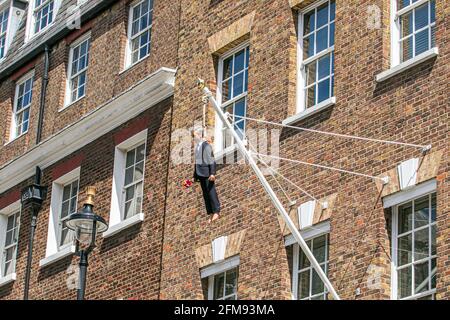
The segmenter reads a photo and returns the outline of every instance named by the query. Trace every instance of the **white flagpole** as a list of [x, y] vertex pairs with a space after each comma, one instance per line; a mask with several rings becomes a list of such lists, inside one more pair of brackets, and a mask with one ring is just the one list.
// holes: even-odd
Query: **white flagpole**
[[205, 86], [204, 81], [199, 79], [198, 84], [199, 88], [202, 89], [204, 93], [212, 104], [216, 112], [221, 120], [232, 134], [237, 145], [242, 154], [243, 154], [249, 163], [274, 205], [281, 215], [283, 219], [313, 267], [335, 300], [340, 300], [339, 296], [307, 245], [300, 233], [295, 226], [292, 220], [266, 179], [248, 150], [245, 147], [244, 143], [231, 124], [217, 103], [209, 89]]

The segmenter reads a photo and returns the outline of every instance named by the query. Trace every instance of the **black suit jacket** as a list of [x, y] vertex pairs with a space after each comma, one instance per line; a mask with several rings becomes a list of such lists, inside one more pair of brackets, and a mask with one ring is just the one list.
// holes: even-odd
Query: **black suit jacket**
[[200, 177], [208, 177], [216, 174], [216, 163], [214, 158], [213, 149], [211, 145], [207, 141], [203, 141], [203, 142], [199, 151], [197, 151], [197, 145], [195, 148], [195, 154], [194, 152], [195, 158], [194, 179], [198, 179]]

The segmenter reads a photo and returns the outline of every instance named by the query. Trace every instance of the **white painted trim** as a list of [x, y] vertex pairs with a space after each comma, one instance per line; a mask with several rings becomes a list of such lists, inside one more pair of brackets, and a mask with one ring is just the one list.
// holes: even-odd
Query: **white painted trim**
[[284, 125], [290, 125], [295, 123], [321, 111], [327, 108], [336, 104], [336, 99], [335, 97], [331, 97], [312, 107], [298, 113], [282, 121], [283, 126]]
[[16, 273], [12, 273], [4, 277], [0, 277], [0, 287], [4, 286], [10, 283], [15, 281], [17, 278], [17, 277]]
[[231, 257], [224, 260], [222, 262], [213, 264], [209, 266], [205, 267], [200, 270], [200, 274], [201, 278], [206, 278], [213, 275], [221, 273], [239, 266], [240, 264], [240, 257], [241, 256], [238, 255]]
[[302, 230], [310, 227], [313, 225], [314, 213], [317, 202], [318, 201], [312, 200], [301, 204], [298, 208], [298, 219], [299, 229]]
[[103, 237], [106, 238], [110, 237], [126, 229], [143, 221], [144, 221], [145, 215], [144, 217], [144, 213], [139, 213], [114, 225], [109, 227], [108, 230], [103, 233]]
[[407, 202], [422, 195], [436, 191], [437, 187], [437, 181], [434, 179], [427, 181], [407, 190], [401, 191], [385, 197], [383, 199], [383, 208], [389, 208], [398, 205], [402, 203]]
[[434, 47], [402, 63], [398, 64], [391, 68], [376, 75], [376, 82], [382, 82], [403, 72], [414, 67], [415, 66], [425, 61], [433, 58], [439, 55], [439, 51], [437, 47]]
[[[307, 240], [314, 238], [327, 233], [330, 233], [331, 228], [330, 223], [330, 221], [325, 221], [318, 224], [312, 226], [306, 229], [300, 231], [301, 234], [304, 239]], [[290, 235], [286, 236], [285, 239], [285, 245], [286, 247], [297, 243], [297, 242], [291, 233]]]
[[418, 167], [419, 165], [419, 158], [411, 158], [411, 159], [404, 161], [397, 166], [398, 176], [399, 176], [400, 190], [404, 190], [415, 185], [416, 184]]
[[30, 149], [25, 153], [0, 167], [0, 194], [35, 174], [35, 167], [39, 166], [44, 169], [99, 138], [105, 134], [160, 102], [173, 95], [175, 70], [166, 68], [162, 68], [148, 76], [120, 94], [81, 117], [78, 121], [67, 126]]
[[76, 250], [76, 247], [71, 244], [66, 246], [62, 249], [56, 253], [51, 255], [44, 258], [39, 261], [39, 267], [43, 268], [51, 264], [61, 260], [66, 257], [70, 256], [74, 254]]
[[227, 236], [223, 236], [213, 240], [211, 244], [212, 249], [213, 263], [217, 263], [224, 260], [226, 248], [227, 248], [228, 238]]

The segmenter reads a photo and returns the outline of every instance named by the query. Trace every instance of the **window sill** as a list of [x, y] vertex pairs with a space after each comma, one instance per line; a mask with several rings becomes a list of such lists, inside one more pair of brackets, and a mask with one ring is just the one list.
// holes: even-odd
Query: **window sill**
[[27, 131], [21, 134], [16, 137], [15, 137], [11, 140], [10, 140], [3, 145], [6, 146], [13, 143], [13, 142], [17, 140], [28, 133], [28, 129]]
[[103, 233], [103, 237], [106, 238], [110, 237], [132, 226], [142, 222], [143, 220], [144, 222], [144, 213], [139, 213], [115, 225], [109, 227], [108, 230]]
[[45, 259], [40, 260], [39, 265], [41, 268], [49, 265], [53, 263], [71, 255], [75, 253], [75, 247], [74, 245], [70, 245], [61, 249], [61, 250], [56, 253], [44, 258]]
[[425, 61], [435, 57], [439, 54], [438, 48], [435, 47], [417, 56], [398, 65], [394, 67], [380, 73], [376, 77], [376, 82], [382, 82], [419, 64]]
[[313, 107], [307, 109], [282, 121], [283, 126], [284, 125], [290, 125], [304, 119], [325, 109], [331, 106], [336, 104], [336, 97], [332, 97], [328, 99], [323, 101], [317, 105]]
[[17, 276], [16, 273], [13, 273], [8, 275], [4, 277], [1, 277], [0, 280], [0, 287], [4, 286], [10, 283], [15, 281]]
[[58, 113], [61, 112], [62, 112], [69, 108], [78, 102], [85, 98], [85, 96], [83, 96], [65, 105], [64, 106], [63, 108], [59, 109], [58, 108]]
[[148, 55], [139, 60], [134, 63], [127, 66], [121, 71], [120, 71], [118, 75], [121, 75], [132, 69], [137, 65], [146, 60], [150, 57], [150, 52]]

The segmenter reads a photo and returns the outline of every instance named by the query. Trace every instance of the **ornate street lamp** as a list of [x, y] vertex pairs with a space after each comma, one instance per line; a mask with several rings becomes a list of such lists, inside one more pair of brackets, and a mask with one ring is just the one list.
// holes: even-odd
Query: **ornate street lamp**
[[95, 247], [96, 235], [105, 232], [108, 228], [106, 221], [100, 216], [94, 213], [93, 209], [94, 205], [94, 197], [96, 192], [95, 187], [87, 187], [87, 200], [80, 211], [70, 215], [66, 223], [67, 227], [74, 232], [76, 244], [76, 253], [80, 258], [79, 266], [80, 270], [79, 277], [79, 286], [77, 290], [77, 300], [84, 300], [86, 281], [86, 275], [88, 264], [88, 255]]
[[25, 274], [24, 295], [24, 300], [28, 300], [31, 269], [34, 239], [35, 230], [36, 230], [38, 214], [46, 197], [47, 191], [47, 187], [41, 185], [41, 169], [38, 167], [36, 167], [35, 179], [35, 183], [28, 186], [23, 189], [21, 193], [21, 202], [22, 208], [31, 208], [32, 213], [31, 222], [31, 226], [27, 258], [27, 262]]

